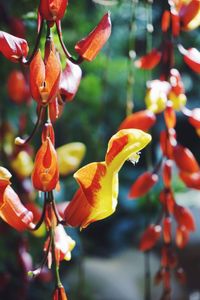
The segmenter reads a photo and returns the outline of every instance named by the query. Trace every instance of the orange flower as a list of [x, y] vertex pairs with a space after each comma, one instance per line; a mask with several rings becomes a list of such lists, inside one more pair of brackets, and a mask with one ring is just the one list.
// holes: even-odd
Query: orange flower
[[174, 210], [174, 215], [179, 226], [185, 226], [185, 228], [189, 231], [194, 231], [196, 227], [195, 221], [193, 216], [189, 209], [186, 208], [179, 205], [175, 205]]
[[91, 61], [95, 58], [101, 49], [107, 41], [111, 33], [111, 26], [110, 13], [106, 13], [103, 17], [97, 26], [98, 27], [95, 27], [93, 31], [89, 33], [89, 35], [81, 40], [75, 45], [75, 49], [76, 51], [82, 58], [86, 60]]
[[40, 0], [39, 11], [40, 14], [42, 18], [48, 21], [57, 21], [63, 18], [66, 8], [68, 4], [68, 0]]
[[32, 97], [40, 104], [43, 105], [47, 104], [55, 98], [58, 92], [61, 72], [61, 67], [60, 62], [56, 54], [51, 50], [47, 57], [45, 62], [43, 61], [40, 50], [38, 50], [35, 55], [30, 65], [30, 88]]
[[[52, 137], [51, 139], [50, 133], [45, 135], [44, 134], [45, 130], [43, 130], [43, 134], [42, 145], [38, 151], [35, 159], [34, 168], [32, 174], [32, 180], [34, 188], [38, 190], [46, 192], [55, 189], [59, 179], [59, 175], [57, 157], [56, 151], [52, 142]], [[52, 127], [50, 124], [50, 128], [52, 129]]]
[[14, 62], [18, 62], [22, 57], [26, 57], [28, 53], [29, 48], [26, 40], [19, 38], [2, 31], [0, 31], [0, 52], [8, 59]]
[[199, 171], [200, 169], [198, 163], [193, 154], [189, 149], [180, 145], [176, 145], [174, 148], [173, 155], [177, 166], [183, 171], [190, 173], [195, 173]]
[[9, 75], [7, 83], [9, 98], [10, 96], [11, 100], [18, 104], [24, 102], [27, 98], [28, 95], [29, 97], [28, 90], [28, 86], [27, 86], [25, 78], [22, 72], [17, 70], [13, 70]]
[[64, 215], [67, 224], [74, 226], [79, 226], [83, 228], [87, 227], [91, 223], [105, 218], [111, 215], [116, 209], [118, 193], [118, 173], [125, 161], [129, 159], [135, 162], [139, 159], [138, 151], [144, 148], [151, 140], [151, 136], [138, 129], [124, 129], [115, 134], [109, 141], [105, 161], [91, 163], [78, 170], [74, 175], [80, 187], [75, 194], [73, 198], [65, 210]]
[[33, 213], [28, 210], [27, 210], [21, 202], [18, 196], [12, 188], [11, 189], [9, 178], [10, 180], [11, 176], [10, 172], [6, 169], [2, 167], [0, 167], [0, 217], [11, 226], [17, 230], [22, 231], [26, 229], [34, 228], [34, 224], [32, 223], [33, 219]]

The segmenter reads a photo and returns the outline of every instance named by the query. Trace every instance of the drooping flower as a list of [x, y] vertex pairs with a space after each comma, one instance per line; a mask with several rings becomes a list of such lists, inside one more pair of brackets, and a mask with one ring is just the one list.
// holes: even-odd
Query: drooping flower
[[22, 57], [26, 57], [28, 53], [29, 48], [26, 40], [19, 38], [5, 32], [1, 31], [0, 32], [0, 51], [7, 59], [12, 61], [13, 62], [18, 62]]
[[43, 61], [40, 50], [38, 50], [35, 55], [30, 65], [30, 88], [33, 99], [37, 101], [41, 105], [45, 105], [52, 101], [56, 96], [59, 90], [59, 86], [61, 71], [61, 67], [60, 62], [57, 55], [51, 50], [47, 57], [45, 62]]
[[[32, 173], [32, 182], [35, 189], [45, 192], [55, 189], [59, 179], [59, 175], [57, 158], [57, 154], [53, 144], [54, 142], [49, 131], [53, 130], [52, 125], [48, 124], [46, 124], [47, 130], [45, 127], [43, 131], [43, 132], [42, 144], [36, 155], [33, 172]], [[45, 130], [47, 134], [44, 134]]]
[[78, 54], [84, 59], [90, 61], [92, 61], [97, 55], [109, 38], [111, 33], [111, 26], [110, 13], [106, 13], [103, 17], [99, 23], [90, 34], [78, 42], [75, 46], [75, 49]]
[[79, 166], [85, 154], [86, 148], [84, 144], [79, 142], [73, 142], [75, 143], [70, 143], [62, 146], [56, 149], [56, 150], [58, 157], [58, 163], [60, 175], [65, 176], [68, 174], [73, 172], [78, 169]]
[[139, 158], [138, 152], [146, 146], [151, 141], [151, 136], [143, 131], [136, 129], [125, 129], [118, 132], [110, 139], [105, 157], [105, 161], [91, 163], [83, 167], [76, 172], [74, 176], [80, 186], [73, 198], [65, 210], [64, 215], [66, 223], [72, 226], [79, 226], [83, 228], [87, 227], [91, 223], [105, 218], [111, 215], [116, 209], [118, 193], [118, 173], [126, 160], [129, 159], [136, 162]]
[[198, 163], [195, 158], [192, 152], [187, 148], [180, 145], [176, 145], [173, 150], [173, 153], [174, 159], [178, 167], [183, 171], [191, 173], [195, 173], [199, 171], [200, 169]]
[[0, 217], [7, 223], [14, 228], [19, 231], [22, 231], [26, 229], [30, 229], [34, 227], [34, 224], [32, 223], [33, 219], [33, 213], [26, 209], [26, 208], [21, 202], [18, 196], [15, 192], [10, 185], [10, 180], [11, 176], [12, 176], [8, 170], [2, 167], [0, 167]]
[[80, 67], [79, 66], [74, 64], [68, 60], [65, 68], [61, 75], [60, 85], [59, 88], [59, 92], [61, 96], [64, 101], [72, 101], [75, 96], [77, 92], [81, 79], [82, 75], [82, 71]]
[[52, 22], [58, 21], [62, 19], [65, 13], [66, 8], [68, 4], [68, 0], [40, 0], [39, 11], [40, 14], [42, 18], [48, 21], [54, 21]]
[[196, 48], [192, 48], [186, 49], [181, 46], [180, 45], [179, 50], [183, 55], [183, 58], [185, 62], [191, 69], [199, 74], [200, 72], [200, 50], [199, 52]]

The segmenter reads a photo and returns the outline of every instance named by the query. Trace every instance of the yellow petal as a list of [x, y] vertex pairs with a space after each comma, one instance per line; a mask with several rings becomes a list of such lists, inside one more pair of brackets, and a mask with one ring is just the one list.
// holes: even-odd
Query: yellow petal
[[58, 157], [58, 163], [59, 167], [60, 175], [65, 176], [70, 173], [74, 172], [79, 166], [81, 162], [82, 161], [86, 151], [86, 148], [84, 144], [79, 142], [73, 142], [75, 143], [70, 143], [62, 146], [56, 149]]
[[20, 151], [16, 157], [11, 163], [11, 166], [13, 169], [19, 176], [26, 177], [30, 176], [32, 172], [34, 164], [33, 165], [33, 161], [30, 155], [25, 151]]

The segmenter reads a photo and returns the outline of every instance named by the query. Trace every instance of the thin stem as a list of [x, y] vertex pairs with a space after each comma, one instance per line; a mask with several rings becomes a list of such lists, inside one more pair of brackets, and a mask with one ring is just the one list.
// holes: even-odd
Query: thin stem
[[144, 299], [147, 300], [151, 300], [151, 277], [150, 260], [150, 253], [148, 250], [146, 253], [145, 251], [144, 257], [145, 261], [144, 259], [145, 267], [145, 290], [144, 288], [145, 292]]
[[22, 63], [25, 65], [29, 65], [33, 59], [35, 54], [39, 47], [40, 40], [42, 35], [43, 26], [44, 24], [44, 20], [42, 20], [41, 23], [40, 29], [38, 34], [37, 37], [34, 49], [29, 59], [27, 61], [23, 56]]
[[30, 230], [35, 231], [38, 229], [39, 229], [43, 222], [45, 217], [46, 209], [46, 202], [44, 198], [44, 204], [42, 214], [40, 219], [33, 229]]
[[56, 26], [57, 32], [61, 46], [62, 46], [63, 51], [68, 59], [73, 63], [75, 64], [79, 64], [78, 65], [82, 63], [83, 62], [83, 58], [80, 56], [76, 59], [74, 59], [67, 49], [64, 43], [62, 36], [61, 23], [56, 22]]
[[15, 140], [15, 144], [19, 145], [23, 145], [26, 144], [32, 139], [40, 125], [43, 113], [44, 107], [42, 106], [41, 105], [37, 121], [34, 127], [32, 132], [28, 138], [26, 139], [25, 140], [19, 137], [18, 136]]

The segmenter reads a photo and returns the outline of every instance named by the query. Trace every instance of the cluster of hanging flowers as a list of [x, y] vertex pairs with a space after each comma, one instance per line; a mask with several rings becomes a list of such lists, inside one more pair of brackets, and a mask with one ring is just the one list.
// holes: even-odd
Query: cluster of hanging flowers
[[[113, 214], [116, 209], [119, 185], [118, 180], [118, 173], [125, 161], [130, 159], [138, 162], [139, 152], [151, 141], [151, 136], [140, 129], [122, 129], [112, 136], [109, 142], [104, 161], [91, 163], [78, 170], [74, 175], [79, 187], [69, 204], [61, 212], [57, 206], [54, 196], [54, 190], [59, 191], [60, 187], [59, 182], [60, 176], [64, 176], [77, 170], [85, 153], [85, 146], [80, 143], [71, 143], [55, 149], [55, 137], [53, 123], [61, 115], [64, 104], [74, 98], [80, 84], [82, 73], [80, 65], [84, 60], [91, 61], [95, 58], [110, 36], [111, 30], [110, 14], [106, 13], [97, 26], [87, 36], [76, 43], [75, 48], [78, 57], [74, 58], [67, 49], [62, 38], [61, 21], [68, 5], [68, 0], [53, 1], [41, 0], [38, 11], [38, 32], [33, 52], [28, 58], [29, 46], [25, 39], [0, 31], [0, 52], [11, 62], [18, 63], [25, 68], [23, 73], [19, 71], [13, 71], [10, 75], [8, 81], [8, 90], [10, 98], [17, 103], [22, 103], [31, 96], [37, 104], [37, 114], [38, 118], [32, 133], [25, 139], [18, 136], [15, 140], [15, 148], [9, 148], [9, 154], [13, 159], [11, 163], [11, 168], [18, 177], [23, 181], [27, 176], [31, 176], [32, 186], [43, 194], [44, 201], [42, 213], [33, 201], [23, 203], [11, 186], [11, 174], [5, 167], [0, 167], [0, 215], [3, 220], [18, 231], [30, 230], [36, 232], [44, 225], [46, 229], [46, 241], [44, 247], [44, 257], [42, 265], [38, 268], [29, 272], [29, 276], [35, 276], [39, 274], [47, 262], [50, 269], [53, 264], [56, 276], [56, 286], [52, 296], [54, 300], [67, 299], [59, 274], [59, 264], [64, 259], [69, 260], [76, 242], [65, 232], [64, 226], [71, 226], [85, 228], [91, 223], [105, 218]], [[31, 149], [27, 144], [36, 132], [38, 127], [42, 127], [41, 145], [33, 162]], [[61, 67], [60, 56], [54, 43], [51, 30], [54, 25], [67, 61], [63, 71]], [[39, 47], [43, 29], [46, 24], [46, 38], [44, 54]], [[25, 126], [22, 117], [20, 136]], [[5, 139], [11, 131], [6, 129], [4, 133]]]
[[176, 111], [181, 111], [187, 118], [189, 122], [195, 129], [198, 135], [200, 127], [199, 118], [200, 109], [196, 108], [190, 111], [186, 106], [187, 100], [183, 83], [179, 71], [175, 68], [174, 57], [174, 49], [177, 44], [177, 48], [182, 55], [185, 63], [196, 73], [200, 73], [200, 52], [195, 48], [186, 49], [183, 45], [179, 44], [179, 37], [182, 31], [190, 31], [200, 26], [200, 0], [180, 1], [170, 0], [168, 3], [168, 9], [163, 12], [161, 24], [163, 39], [160, 47], [153, 50], [135, 61], [135, 67], [150, 71], [158, 65], [161, 65], [161, 70], [160, 78], [147, 82], [147, 87], [145, 99], [146, 106], [146, 110], [133, 113], [126, 118], [120, 125], [120, 129], [131, 128], [133, 127], [148, 131], [156, 124], [156, 116], [162, 113], [166, 129], [160, 132], [160, 140], [161, 156], [159, 161], [152, 171], [146, 171], [138, 177], [131, 187], [129, 193], [129, 199], [136, 199], [145, 195], [154, 187], [159, 180], [159, 174], [162, 174], [163, 189], [160, 192], [158, 200], [162, 208], [156, 222], [148, 226], [141, 238], [139, 249], [142, 251], [147, 251], [153, 248], [162, 235], [163, 243], [161, 254], [161, 266], [158, 272], [155, 276], [155, 284], [163, 282], [164, 289], [161, 299], [171, 299], [171, 283], [170, 277], [173, 269], [177, 278], [182, 284], [186, 281], [184, 270], [179, 266], [177, 257], [173, 247], [172, 222], [173, 218], [176, 223], [175, 243], [177, 247], [181, 249], [187, 245], [190, 233], [196, 229], [194, 217], [189, 209], [177, 204], [174, 193], [172, 183], [172, 176], [176, 167], [179, 177], [187, 187], [200, 190], [200, 166], [189, 148], [185, 147], [178, 142], [175, 129], [176, 123]]

